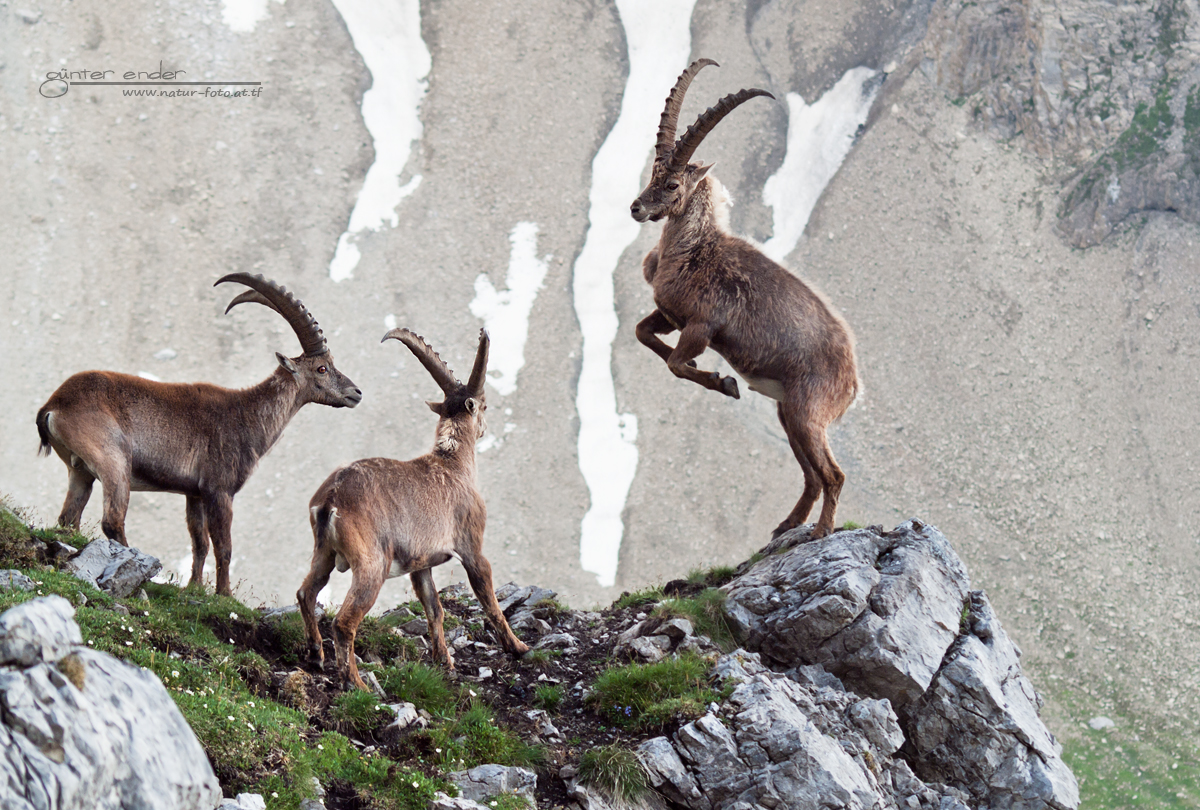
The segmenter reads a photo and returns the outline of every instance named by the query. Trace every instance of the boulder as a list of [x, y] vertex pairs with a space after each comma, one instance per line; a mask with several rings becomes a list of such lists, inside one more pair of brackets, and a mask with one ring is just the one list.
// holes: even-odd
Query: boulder
[[531, 770], [520, 767], [509, 767], [493, 764], [484, 764], [468, 770], [450, 773], [447, 778], [459, 788], [461, 797], [472, 801], [481, 802], [490, 797], [504, 793], [513, 793], [526, 799], [531, 805], [535, 804], [534, 791], [537, 781], [536, 774]]
[[201, 745], [161, 683], [152, 673], [78, 644], [81, 636], [69, 602], [57, 596], [26, 602], [0, 615], [2, 662], [0, 669], [0, 792], [5, 810], [108, 810], [169, 807], [179, 810], [211, 810], [222, 801], [222, 792]]
[[[725, 587], [731, 621], [748, 649], [759, 650], [783, 668], [818, 663], [860, 694], [888, 698], [901, 715], [928, 688], [947, 648], [955, 640], [969, 583], [965, 567], [940, 532], [913, 519], [890, 532], [867, 529], [841, 532], [771, 554]], [[808, 536], [802, 528], [782, 536], [799, 542]]]
[[15, 590], [30, 591], [34, 589], [35, 585], [33, 581], [19, 571], [14, 569], [8, 569], [4, 570], [0, 570], [0, 592]]
[[133, 594], [147, 581], [159, 573], [162, 567], [159, 560], [134, 548], [125, 547], [102, 536], [91, 542], [76, 556], [64, 565], [65, 570], [118, 598], [124, 598]]

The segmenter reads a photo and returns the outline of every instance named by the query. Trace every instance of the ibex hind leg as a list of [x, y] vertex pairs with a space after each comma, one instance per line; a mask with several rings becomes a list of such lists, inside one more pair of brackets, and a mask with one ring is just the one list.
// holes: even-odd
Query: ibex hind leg
[[462, 562], [467, 573], [470, 584], [482, 607], [491, 629], [501, 644], [510, 655], [520, 656], [528, 652], [529, 647], [518, 639], [513, 632], [500, 608], [494, 593], [491, 567], [487, 560], [480, 555], [462, 557]]
[[186, 524], [191, 538], [193, 551], [192, 570], [188, 587], [201, 587], [203, 583], [203, 570], [210, 546], [207, 521], [204, 511], [203, 502], [199, 497], [187, 496], [186, 501]]
[[321, 636], [315, 613], [317, 595], [327, 584], [335, 564], [336, 555], [332, 550], [319, 545], [315, 548], [309, 572], [296, 594], [297, 601], [302, 617], [307, 645], [306, 655], [309, 660], [321, 665], [325, 662]]
[[814, 419], [809, 419], [798, 433], [797, 437], [804, 453], [808, 458], [821, 484], [823, 500], [820, 516], [811, 535], [812, 539], [824, 537], [832, 531], [840, 493], [846, 477], [834, 458], [828, 443], [825, 425]]
[[446, 645], [443, 627], [444, 611], [439, 599], [432, 575], [431, 569], [426, 568], [412, 573], [410, 577], [414, 590], [424, 609], [429, 630], [432, 658], [452, 670], [455, 666]]
[[363, 618], [374, 604], [385, 579], [383, 571], [369, 570], [367, 566], [352, 567], [353, 574], [351, 586], [333, 624], [334, 643], [339, 671], [345, 688], [356, 687], [363, 690], [369, 689], [359, 675], [354, 648], [357, 630]]
[[69, 475], [68, 491], [58, 521], [58, 525], [78, 531], [81, 523], [82, 514], [89, 500], [95, 478], [85, 469], [68, 467]]
[[779, 524], [772, 533], [773, 539], [805, 522], [822, 489], [822, 482], [804, 450], [799, 438], [800, 427], [790, 428], [784, 403], [778, 403], [777, 408], [778, 417], [793, 452], [802, 469], [804, 484], [802, 495], [785, 520]]

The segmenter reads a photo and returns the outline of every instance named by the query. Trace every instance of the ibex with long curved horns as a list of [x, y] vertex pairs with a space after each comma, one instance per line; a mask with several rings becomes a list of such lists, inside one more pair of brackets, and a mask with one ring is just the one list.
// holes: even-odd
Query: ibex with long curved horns
[[464, 386], [423, 339], [406, 329], [391, 329], [382, 340], [398, 339], [411, 350], [444, 392], [444, 401], [426, 403], [438, 417], [434, 450], [409, 462], [383, 458], [362, 459], [332, 472], [309, 502], [315, 546], [310, 570], [296, 596], [303, 617], [310, 659], [324, 662], [321, 637], [315, 617], [315, 596], [326, 584], [333, 568], [352, 571], [352, 584], [334, 622], [333, 633], [338, 672], [346, 684], [365, 689], [355, 662], [354, 641], [358, 626], [375, 601], [386, 578], [408, 574], [426, 613], [433, 657], [453, 669], [443, 632], [443, 612], [430, 570], [454, 557], [462, 563], [494, 636], [511, 655], [521, 655], [529, 650], [512, 632], [495, 598], [490, 565], [481, 552], [487, 508], [476, 486], [475, 443], [485, 430], [484, 382], [490, 338], [483, 329], [470, 380]]
[[[704, 112], [677, 142], [675, 135], [684, 94], [696, 74], [713, 60], [700, 58], [683, 72], [668, 96], [661, 118], [650, 182], [630, 207], [637, 222], [667, 220], [658, 243], [643, 260], [644, 279], [652, 286], [656, 309], [636, 326], [637, 339], [663, 358], [674, 375], [739, 399], [737, 380], [697, 369], [695, 359], [708, 347], [722, 356], [753, 390], [776, 400], [779, 419], [804, 473], [804, 493], [786, 519], [774, 530], [774, 537], [804, 522], [820, 493], [825, 499], [812, 537], [823, 537], [832, 530], [838, 498], [845, 478], [829, 447], [826, 431], [852, 404], [859, 390], [853, 335], [844, 320], [820, 294], [749, 243], [728, 233], [728, 196], [706, 166], [688, 162], [706, 135], [737, 106], [757, 96], [774, 97], [762, 89], [747, 89], [728, 95]], [[677, 346], [670, 347], [657, 336], [679, 330]]]
[[322, 332], [303, 304], [284, 288], [258, 275], [233, 273], [215, 283], [236, 282], [252, 288], [234, 298], [225, 312], [242, 303], [255, 301], [285, 317], [303, 347], [303, 355], [292, 359], [276, 352], [279, 367], [265, 380], [249, 389], [233, 390], [206, 384], [163, 383], [110, 371], [86, 371], [69, 377], [39, 410], [36, 418], [41, 452], [47, 455], [52, 447], [69, 469], [69, 488], [58, 523], [77, 529], [97, 477], [103, 486], [104, 504], [101, 527], [107, 537], [127, 546], [124, 523], [131, 490], [176, 492], [186, 496], [186, 520], [193, 547], [193, 566], [189, 585], [200, 584], [211, 537], [217, 565], [216, 593], [230, 595], [232, 500], [300, 407], [311, 402], [337, 407], [355, 407], [363, 393], [335, 367]]

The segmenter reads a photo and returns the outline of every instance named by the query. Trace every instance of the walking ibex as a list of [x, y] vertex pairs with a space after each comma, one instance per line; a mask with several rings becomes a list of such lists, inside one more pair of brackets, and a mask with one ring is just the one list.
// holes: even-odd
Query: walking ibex
[[[826, 431], [852, 404], [859, 390], [853, 336], [848, 326], [823, 296], [753, 246], [728, 232], [728, 195], [706, 166], [688, 162], [706, 135], [737, 106], [756, 96], [774, 97], [762, 89], [745, 89], [727, 96], [704, 112], [677, 142], [675, 134], [684, 94], [695, 75], [713, 60], [699, 59], [683, 72], [668, 96], [660, 124], [650, 182], [630, 207], [637, 222], [667, 220], [658, 243], [643, 260], [644, 279], [652, 286], [656, 309], [636, 326], [637, 339], [663, 358], [674, 375], [739, 399], [737, 380], [697, 369], [695, 359], [709, 347], [724, 358], [752, 389], [777, 401], [778, 417], [803, 472], [805, 484], [802, 496], [787, 518], [774, 530], [774, 537], [804, 522], [820, 493], [824, 495], [823, 508], [811, 537], [823, 537], [832, 530], [838, 498], [845, 478], [829, 447]], [[674, 349], [657, 336], [677, 330], [681, 333]]]
[[444, 392], [444, 401], [426, 403], [438, 417], [434, 450], [409, 462], [382, 458], [362, 459], [332, 472], [309, 502], [315, 546], [310, 571], [296, 594], [303, 618], [310, 660], [325, 661], [321, 637], [315, 617], [315, 597], [328, 581], [333, 568], [352, 571], [352, 584], [332, 626], [337, 669], [345, 684], [366, 688], [358, 673], [353, 649], [357, 628], [374, 603], [386, 578], [408, 574], [424, 609], [434, 658], [454, 668], [443, 634], [443, 612], [430, 569], [455, 557], [464, 567], [493, 635], [511, 655], [523, 655], [529, 648], [516, 638], [500, 609], [493, 588], [491, 568], [482, 551], [487, 508], [476, 486], [476, 442], [486, 429], [484, 384], [489, 344], [488, 334], [482, 330], [472, 373], [465, 386], [423, 339], [406, 329], [393, 329], [383, 336], [404, 342]]
[[264, 381], [247, 389], [233, 390], [202, 383], [188, 384], [158, 382], [116, 372], [90, 371], [72, 375], [52, 395], [35, 417], [43, 455], [53, 449], [68, 467], [70, 485], [58, 523], [77, 530], [95, 480], [101, 480], [104, 502], [101, 529], [108, 538], [127, 546], [124, 523], [131, 490], [175, 492], [186, 496], [186, 520], [194, 551], [190, 585], [200, 584], [211, 537], [217, 565], [216, 593], [230, 595], [232, 500], [300, 407], [311, 402], [337, 407], [355, 407], [363, 393], [335, 367], [322, 332], [303, 304], [284, 288], [260, 276], [234, 272], [215, 283], [236, 282], [252, 288], [235, 297], [226, 310], [245, 302], [261, 303], [283, 316], [298, 336], [304, 354], [293, 359], [277, 353], [279, 367]]

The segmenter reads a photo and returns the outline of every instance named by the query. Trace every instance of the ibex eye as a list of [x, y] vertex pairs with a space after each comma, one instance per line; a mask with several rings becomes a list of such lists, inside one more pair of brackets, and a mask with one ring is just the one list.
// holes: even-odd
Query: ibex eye
[[676, 181], [671, 181], [666, 184], [666, 189], [673, 191], [679, 188], [679, 183]]
[[323, 374], [327, 373], [327, 367], [323, 365], [317, 368], [317, 372], [321, 374]]

